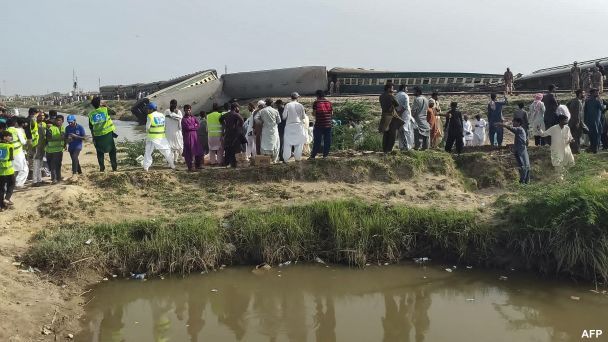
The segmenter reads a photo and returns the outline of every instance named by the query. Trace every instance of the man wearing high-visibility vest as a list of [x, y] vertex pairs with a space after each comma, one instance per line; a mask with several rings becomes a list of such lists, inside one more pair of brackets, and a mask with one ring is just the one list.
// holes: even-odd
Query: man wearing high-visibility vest
[[8, 131], [2, 131], [0, 137], [0, 212], [8, 208], [8, 206], [12, 205], [11, 199], [15, 183], [15, 180], [13, 164], [13, 155], [12, 133]]
[[17, 172], [15, 181], [15, 185], [18, 189], [24, 187], [29, 171], [24, 150], [27, 142], [24, 130], [20, 126], [25, 123], [23, 120], [16, 117], [11, 117], [7, 122], [7, 128], [6, 130], [12, 134], [12, 141], [14, 158], [13, 161], [13, 167], [16, 173]]
[[64, 117], [61, 115], [57, 115], [55, 121], [51, 121], [51, 124], [47, 127], [46, 138], [46, 145], [45, 150], [47, 159], [51, 173], [51, 178], [52, 184], [56, 184], [62, 181], [61, 170], [63, 155], [66, 146], [65, 137], [65, 130], [63, 127]]
[[222, 137], [222, 127], [220, 119], [222, 115], [220, 108], [215, 102], [213, 105], [213, 111], [207, 115], [208, 144], [209, 146], [209, 159], [210, 165], [222, 165], [224, 158], [224, 151]]
[[174, 159], [172, 157], [171, 151], [165, 133], [165, 115], [157, 111], [157, 106], [154, 102], [150, 102], [147, 106], [148, 112], [146, 124], [146, 130], [147, 134], [144, 154], [143, 167], [146, 172], [152, 164], [153, 160], [152, 154], [156, 149], [164, 156], [171, 169], [175, 169]]
[[[38, 126], [37, 117], [39, 114], [39, 110], [36, 108], [29, 108], [27, 122], [24, 128], [26, 137], [28, 143], [27, 148], [26, 158], [30, 172], [31, 174], [34, 167], [33, 157], [35, 154], [36, 148], [39, 142], [40, 138], [38, 130]], [[31, 175], [28, 175], [28, 179], [30, 179]]]
[[36, 119], [34, 124], [30, 123], [31, 127], [29, 128], [36, 127], [36, 134], [32, 128], [32, 157], [33, 170], [32, 179], [34, 188], [46, 184], [42, 180], [43, 168], [46, 175], [49, 171], [44, 168], [44, 160], [46, 156], [45, 147], [46, 149], [46, 133], [47, 125], [44, 119], [44, 113], [38, 112], [35, 119]]
[[115, 127], [108, 112], [108, 108], [104, 106], [101, 106], [101, 98], [96, 96], [91, 100], [91, 104], [95, 109], [88, 114], [89, 121], [89, 125], [93, 138], [93, 142], [96, 149], [98, 162], [101, 172], [105, 171], [104, 155], [108, 152], [113, 172], [117, 170], [117, 161], [116, 154], [117, 152], [114, 139], [118, 136], [115, 133]]

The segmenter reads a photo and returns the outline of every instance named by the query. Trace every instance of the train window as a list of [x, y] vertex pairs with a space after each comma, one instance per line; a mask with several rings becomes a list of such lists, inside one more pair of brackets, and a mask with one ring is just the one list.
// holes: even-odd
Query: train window
[[482, 83], [484, 84], [488, 84], [490, 83], [490, 79], [486, 78], [482, 78]]
[[423, 78], [423, 84], [427, 85], [428, 84], [430, 83], [430, 79], [425, 78], [424, 80]]
[[413, 84], [411, 79], [409, 78], [407, 78], [406, 81], [407, 82], [404, 84], [409, 85]]
[[477, 84], [481, 83], [481, 78], [475, 78], [474, 81], [475, 84]]
[[385, 83], [385, 79], [378, 78], [376, 84], [379, 85], [384, 85]]
[[464, 80], [464, 78], [456, 78], [455, 81], [455, 83], [462, 83]]
[[351, 83], [350, 79], [349, 78], [345, 78], [347, 79], [344, 79], [344, 85], [350, 85]]
[[446, 78], [439, 78], [438, 80], [438, 84], [445, 84], [446, 82]]
[[388, 83], [394, 84], [392, 79], [387, 79], [384, 84], [390, 84]]
[[470, 78], [466, 78], [465, 81], [465, 83], [469, 84], [467, 83], [472, 83], [472, 80], [474, 79]]
[[364, 80], [360, 78], [358, 79], [357, 80], [357, 85], [363, 85]]

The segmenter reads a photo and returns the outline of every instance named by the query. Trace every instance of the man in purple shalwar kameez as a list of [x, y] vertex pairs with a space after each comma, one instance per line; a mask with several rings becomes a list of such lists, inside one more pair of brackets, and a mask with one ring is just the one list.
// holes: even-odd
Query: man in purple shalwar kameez
[[181, 122], [183, 139], [184, 146], [183, 153], [188, 169], [190, 172], [194, 171], [193, 166], [193, 158], [196, 169], [201, 169], [202, 165], [203, 151], [198, 139], [198, 130], [200, 126], [199, 122], [192, 114], [192, 110], [190, 105], [185, 105], [184, 110], [185, 114]]

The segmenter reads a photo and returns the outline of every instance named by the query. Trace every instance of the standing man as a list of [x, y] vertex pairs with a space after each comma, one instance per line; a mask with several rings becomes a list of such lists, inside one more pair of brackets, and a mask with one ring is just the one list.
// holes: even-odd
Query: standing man
[[309, 159], [314, 159], [321, 149], [321, 144], [323, 144], [323, 158], [326, 158], [329, 154], [331, 146], [332, 134], [332, 125], [333, 107], [332, 103], [325, 98], [325, 92], [321, 90], [317, 90], [316, 93], [317, 98], [312, 107], [313, 109], [313, 115], [315, 119], [313, 130], [313, 148]]
[[[548, 93], [544, 95], [542, 101], [545, 106], [544, 121], [545, 125], [545, 129], [548, 129], [557, 123], [557, 114], [556, 114], [559, 103], [554, 93], [556, 89], [556, 85], [552, 84], [548, 86]], [[546, 135], [543, 139], [547, 145], [551, 145], [551, 137]]]
[[513, 93], [513, 74], [510, 69], [511, 68], [507, 68], [506, 72], [504, 73], [503, 77], [505, 84], [505, 95], [512, 95]]
[[222, 165], [224, 160], [223, 159], [224, 151], [222, 139], [222, 126], [220, 120], [222, 115], [218, 104], [214, 102], [212, 112], [207, 115], [208, 140], [209, 152], [209, 161], [210, 165]]
[[571, 88], [573, 92], [577, 91], [580, 87], [581, 69], [578, 65], [579, 64], [575, 61], [573, 64], [573, 66], [570, 71], [571, 77]]
[[398, 112], [401, 111], [400, 117], [405, 123], [398, 129], [399, 144], [399, 148], [403, 151], [407, 151], [414, 148], [414, 134], [415, 126], [414, 121], [412, 117], [410, 104], [408, 95], [406, 85], [402, 84], [399, 87], [399, 91], [396, 96], [396, 99], [399, 105]]
[[153, 163], [152, 153], [157, 149], [164, 156], [171, 169], [175, 170], [175, 163], [167, 140], [165, 134], [165, 120], [166, 116], [157, 111], [157, 106], [154, 102], [150, 102], [147, 106], [148, 110], [146, 129], [147, 135], [144, 156], [143, 167], [146, 172]]
[[340, 95], [341, 93], [340, 86], [341, 88], [341, 83], [339, 79], [338, 79], [335, 84], [335, 93], [336, 95]]
[[15, 186], [18, 188], [23, 188], [27, 179], [29, 172], [29, 168], [27, 164], [26, 156], [24, 151], [27, 141], [24, 130], [20, 126], [25, 123], [20, 118], [13, 116], [7, 120], [7, 129], [5, 130], [12, 134], [13, 156], [13, 160], [12, 164], [15, 172], [17, 172], [15, 180]]
[[568, 109], [571, 115], [570, 119], [568, 123], [573, 139], [570, 145], [573, 153], [578, 154], [580, 150], [580, 141], [582, 137], [583, 133], [583, 128], [584, 124], [583, 120], [584, 116], [584, 102], [585, 95], [583, 90], [579, 89], [575, 91], [576, 97], [567, 103]]
[[306, 115], [304, 106], [298, 102], [299, 94], [295, 92], [291, 94], [291, 101], [285, 107], [282, 116], [282, 122], [285, 122], [283, 153], [283, 162], [286, 163], [291, 158], [293, 146], [295, 152], [293, 153], [295, 161], [300, 161], [302, 156], [303, 147], [307, 139], [307, 133], [308, 127], [304, 127], [304, 123], [306, 121]]
[[[284, 145], [284, 140], [286, 123], [285, 120], [282, 120], [278, 127], [280, 143], [279, 155], [279, 159], [280, 161], [284, 161], [283, 155]], [[282, 119], [283, 118], [283, 114], [285, 110], [285, 106], [282, 100], [280, 99], [279, 99], [275, 101], [276, 108], [279, 113]], [[266, 106], [272, 106], [272, 100], [267, 98], [266, 102]]]
[[229, 113], [222, 117], [222, 120], [224, 128], [224, 136], [225, 162], [226, 166], [236, 167], [237, 165], [236, 154], [242, 152], [242, 146], [246, 141], [243, 128], [244, 126], [244, 121], [240, 113], [240, 108], [238, 102], [232, 102], [230, 105], [230, 109]]
[[422, 91], [420, 87], [415, 87], [414, 92], [415, 98], [413, 103], [412, 114], [416, 124], [416, 129], [414, 130], [415, 136], [415, 149], [427, 150], [430, 146], [430, 126], [427, 119], [427, 115], [428, 111], [429, 103], [428, 99], [422, 95]]
[[166, 118], [165, 122], [166, 136], [171, 152], [171, 154], [175, 164], [178, 162], [183, 152], [183, 139], [181, 123], [183, 118], [183, 113], [178, 108], [177, 100], [173, 99], [170, 102], [170, 108], [164, 112]]
[[603, 76], [601, 72], [597, 66], [595, 68], [594, 66], [591, 76], [591, 84], [592, 88], [597, 89], [600, 95], [601, 94], [603, 93]]
[[399, 105], [393, 94], [393, 87], [392, 83], [387, 83], [384, 88], [384, 93], [380, 95], [379, 100], [382, 110], [381, 119], [379, 125], [379, 132], [383, 134], [383, 140], [382, 145], [384, 154], [391, 152], [394, 146], [396, 138], [396, 132], [398, 127], [392, 123], [396, 116], [396, 110]]
[[502, 126], [495, 124], [504, 122], [503, 111], [504, 106], [508, 103], [506, 95], [503, 102], [497, 101], [497, 94], [493, 93], [491, 96], [491, 100], [488, 106], [489, 137], [490, 145], [501, 147], [502, 146], [503, 138], [504, 131]]
[[435, 102], [434, 106], [434, 110], [436, 113], [436, 120], [437, 126], [439, 130], [440, 137], [444, 137], [444, 127], [445, 126], [447, 126], [447, 120], [445, 124], [446, 125], [443, 124], [442, 119], [442, 111], [438, 97], [439, 96], [438, 92], [433, 92], [431, 96], [431, 99]]
[[65, 131], [63, 127], [64, 119], [62, 115], [57, 115], [55, 120], [48, 126], [46, 133], [46, 146], [45, 151], [51, 174], [51, 179], [53, 185], [63, 181], [61, 172], [63, 153], [65, 146]]
[[509, 127], [502, 123], [496, 123], [496, 125], [506, 129], [510, 131], [515, 135], [513, 148], [513, 152], [517, 163], [519, 167], [520, 179], [520, 184], [528, 184], [530, 180], [530, 167], [529, 156], [527, 150], [527, 135], [525, 131], [521, 126], [522, 123], [520, 118], [513, 118], [513, 127]]
[[590, 146], [587, 150], [587, 152], [594, 153], [598, 152], [600, 141], [603, 125], [603, 117], [602, 113], [606, 109], [599, 97], [598, 90], [596, 89], [591, 89], [590, 94], [584, 105], [584, 122], [588, 129], [588, 133], [590, 141]]
[[447, 133], [445, 149], [446, 152], [451, 153], [453, 147], [455, 143], [456, 146], [456, 153], [461, 154], [463, 150], [464, 144], [464, 128], [463, 117], [462, 113], [458, 110], [458, 106], [457, 102], [452, 102], [450, 105], [451, 110], [446, 113], [447, 121], [447, 126], [446, 133]]
[[26, 158], [28, 165], [29, 171], [33, 173], [32, 171], [34, 168], [33, 162], [33, 158], [36, 149], [39, 143], [40, 139], [38, 128], [37, 116], [39, 115], [39, 110], [36, 108], [29, 108], [28, 113], [27, 124], [25, 128], [25, 132], [27, 143], [28, 141]]
[[335, 84], [333, 80], [330, 82], [329, 89], [330, 96], [334, 96], [335, 88]]
[[4, 211], [8, 206], [13, 204], [11, 199], [15, 184], [15, 180], [13, 164], [14, 152], [12, 141], [12, 133], [6, 130], [0, 132], [0, 206], [0, 212]]
[[68, 143], [68, 150], [72, 163], [72, 175], [75, 176], [78, 174], [81, 175], [82, 171], [79, 161], [79, 155], [82, 149], [83, 145], [83, 141], [85, 137], [85, 130], [81, 125], [77, 123], [75, 115], [68, 115], [67, 119], [68, 125], [65, 130], [65, 138]]
[[280, 141], [279, 136], [278, 126], [281, 122], [281, 116], [277, 110], [267, 105], [268, 101], [267, 99], [264, 107], [260, 110], [257, 120], [261, 127], [261, 133], [260, 150], [261, 154], [271, 156], [271, 162], [276, 163], [279, 158]]
[[96, 96], [91, 101], [94, 110], [88, 114], [89, 122], [89, 127], [92, 133], [94, 146], [95, 145], [100, 172], [105, 172], [104, 154], [108, 152], [113, 172], [117, 170], [116, 148], [114, 138], [118, 136], [114, 133], [115, 127], [111, 119], [106, 106], [101, 106], [101, 98]]
[[[45, 152], [45, 148], [47, 143], [46, 138], [47, 125], [44, 119], [43, 113], [39, 113], [36, 117], [36, 123], [38, 140], [35, 148], [32, 152], [33, 164], [33, 186], [38, 187], [45, 184], [42, 180], [42, 175], [44, 164]], [[49, 172], [45, 169], [45, 173]]]

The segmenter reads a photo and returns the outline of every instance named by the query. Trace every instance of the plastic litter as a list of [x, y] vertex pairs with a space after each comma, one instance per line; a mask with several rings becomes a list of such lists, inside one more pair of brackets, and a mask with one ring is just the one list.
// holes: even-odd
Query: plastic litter
[[145, 156], [141, 155], [136, 158], [136, 162], [140, 164], [142, 167], [143, 165], [144, 157]]
[[67, 334], [66, 337], [66, 338], [71, 339], [75, 338], [74, 337], [74, 335], [70, 333], [71, 334]]
[[457, 269], [457, 266], [452, 266], [453, 269]]
[[475, 301], [475, 299], [473, 298], [467, 298], [466, 301]]
[[500, 275], [499, 280], [504, 281], [505, 281], [509, 278], [506, 276], [501, 276]]
[[144, 280], [146, 275], [146, 273], [142, 273], [138, 274], [131, 273], [131, 279], [133, 279]]
[[384, 263], [384, 266], [388, 266], [390, 264], [388, 263]]
[[46, 325], [44, 326], [43, 327], [41, 333], [44, 335], [50, 335], [52, 332], [52, 330], [50, 326]]
[[444, 270], [450, 273], [454, 271], [453, 270], [449, 268], [447, 268]]
[[212, 289], [211, 292], [219, 292], [219, 290], [217, 289]]
[[86, 241], [85, 242], [86, 245], [90, 245], [92, 243], [92, 239], [89, 239]]
[[322, 264], [326, 264], [321, 258], [317, 257], [315, 257], [315, 262]]
[[467, 269], [471, 269], [474, 267], [472, 266], [466, 266]]
[[101, 280], [106, 281], [108, 281], [108, 279], [109, 278], [105, 277]]
[[571, 296], [570, 299], [578, 301], [580, 300], [580, 297], [576, 296]]
[[12, 265], [15, 266], [21, 266], [22, 263], [20, 262], [13, 262]]
[[285, 267], [290, 265], [291, 263], [291, 261], [287, 261], [283, 263], [281, 263], [280, 262], [279, 267]]
[[419, 258], [413, 258], [414, 262], [419, 263], [424, 263], [430, 261], [430, 258], [426, 257], [423, 257]]
[[114, 274], [113, 273], [112, 278], [117, 278], [117, 276], [118, 275]]

